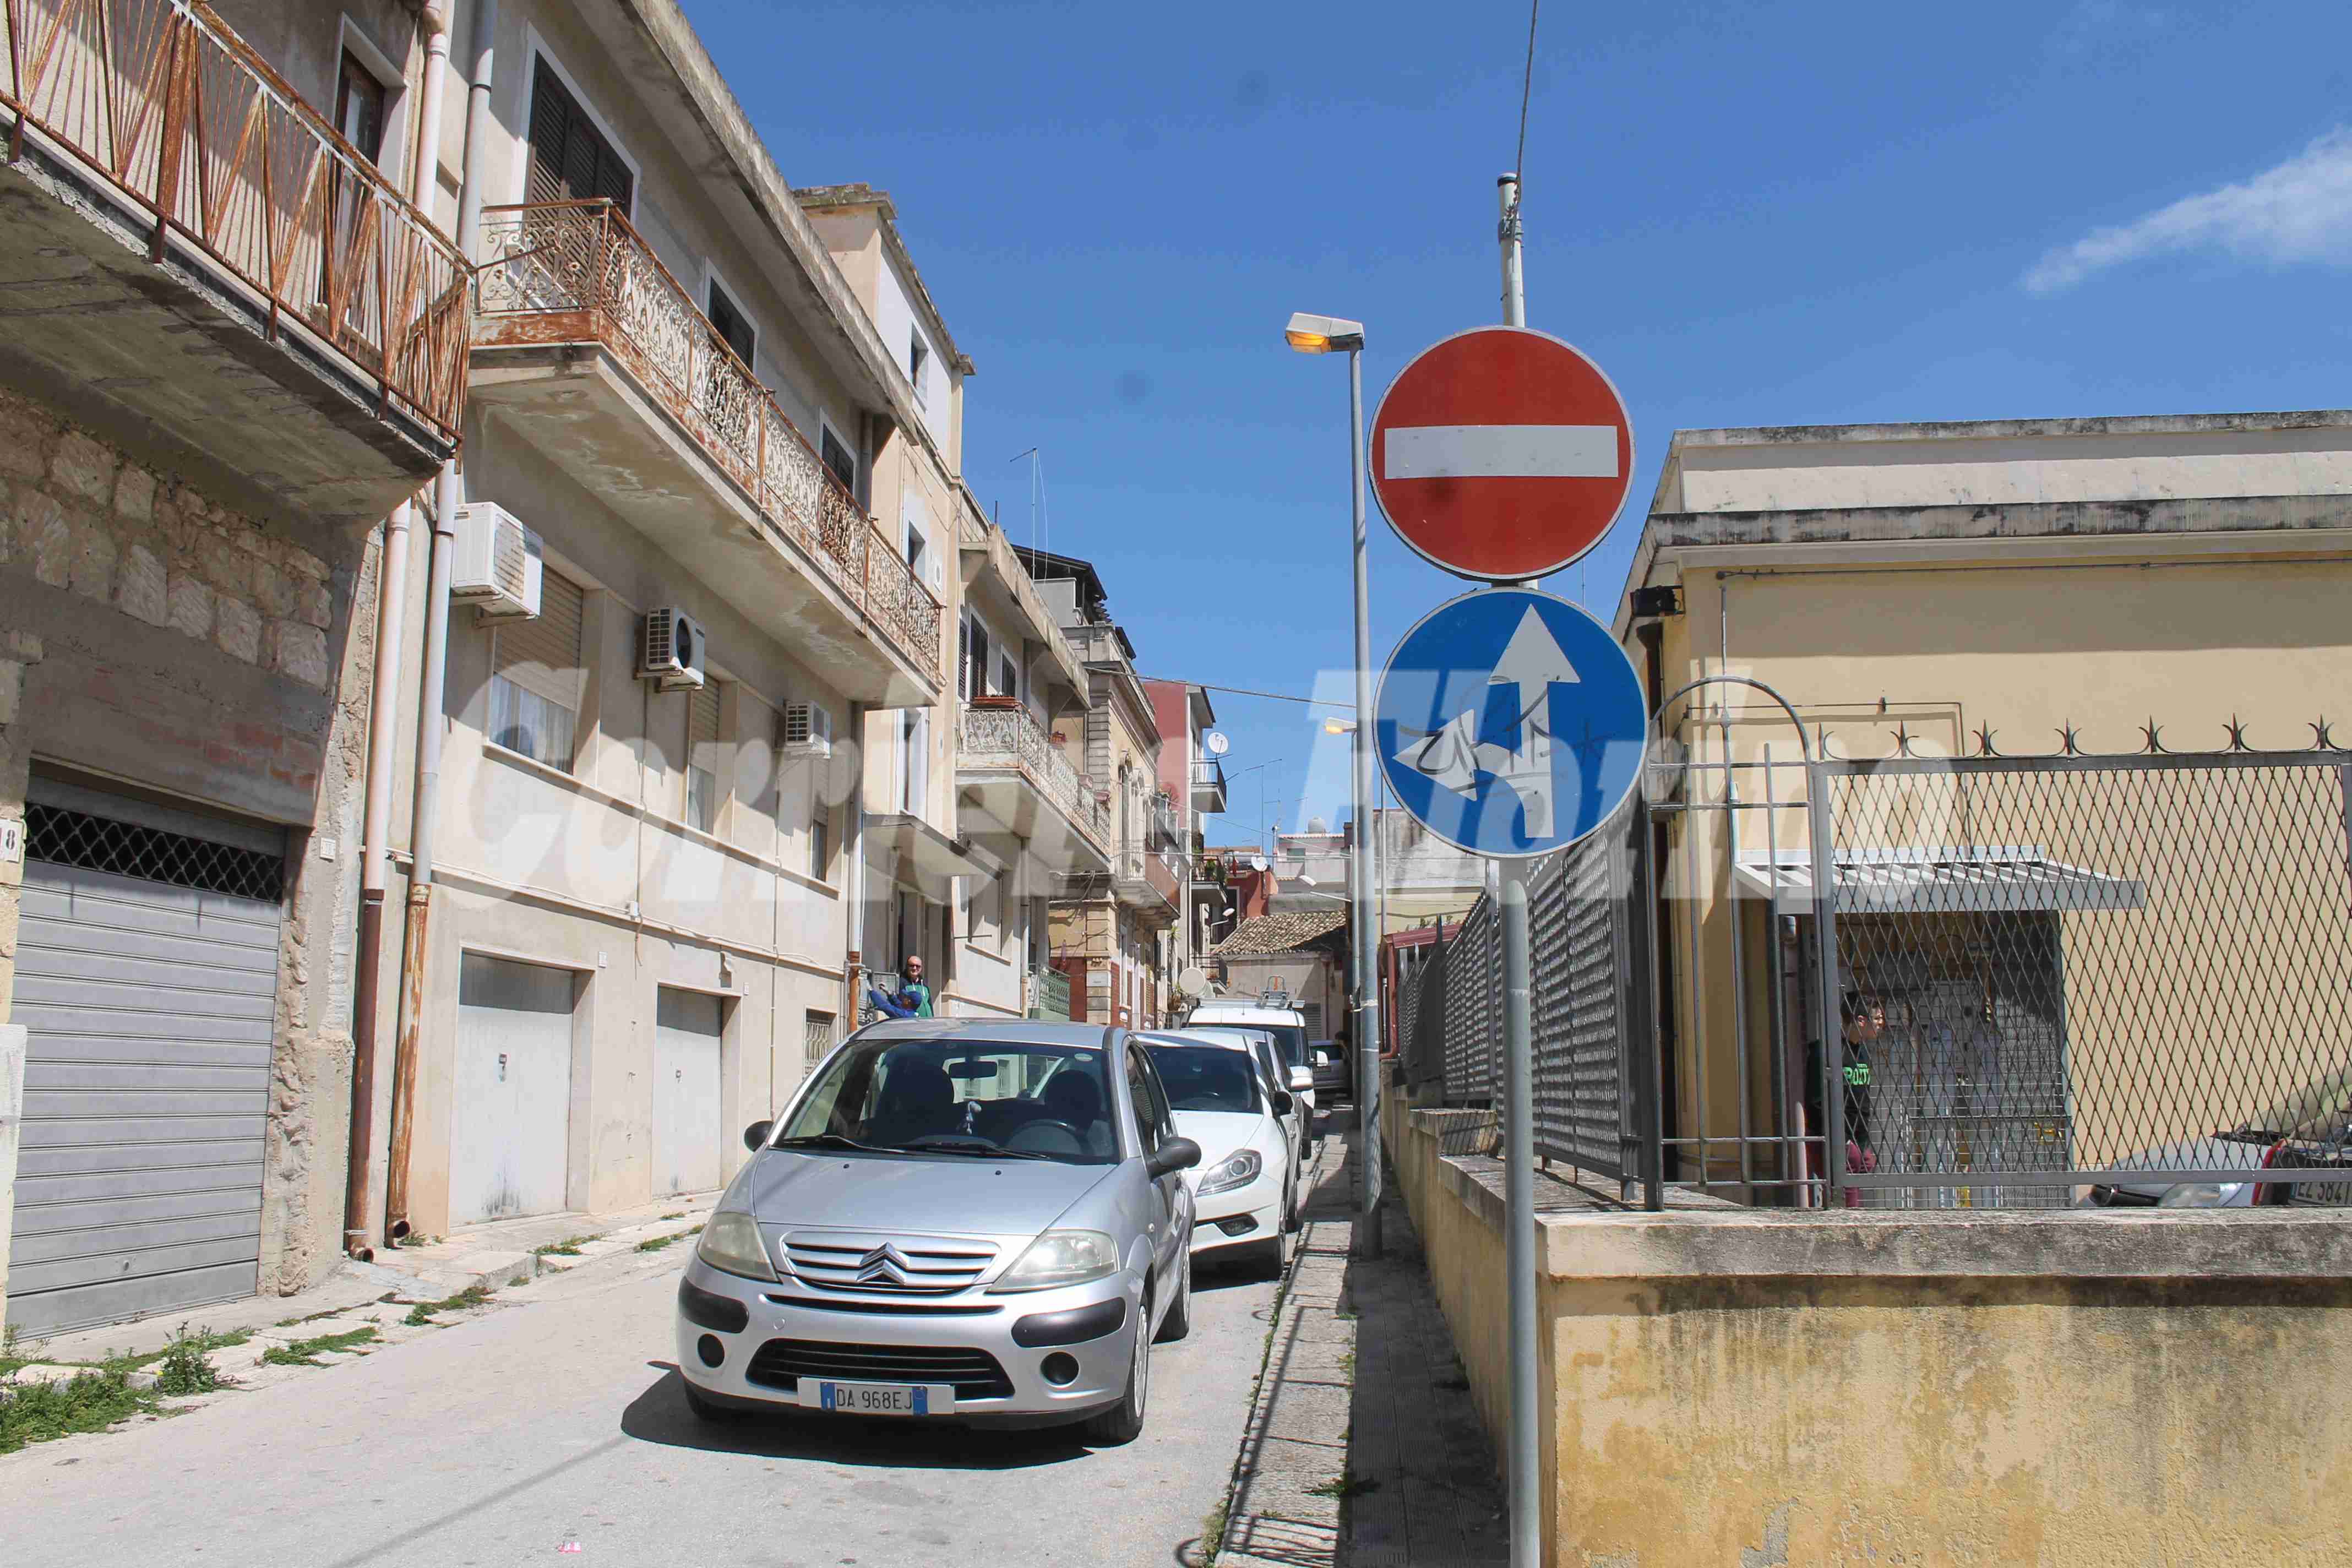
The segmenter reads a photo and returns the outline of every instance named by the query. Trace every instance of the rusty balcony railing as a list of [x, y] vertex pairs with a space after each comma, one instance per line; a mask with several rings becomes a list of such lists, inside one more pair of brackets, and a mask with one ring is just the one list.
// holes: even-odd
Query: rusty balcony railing
[[483, 347], [591, 340], [603, 343], [766, 518], [796, 542], [901, 653], [928, 675], [939, 669], [941, 643], [940, 604], [740, 359], [613, 202], [595, 200], [496, 207], [484, 212], [483, 259], [477, 272], [474, 342]]
[[157, 262], [182, 248], [224, 270], [276, 337], [299, 330], [332, 352], [377, 389], [381, 414], [397, 404], [454, 442], [460, 427], [468, 332], [467, 268], [457, 248], [200, 0], [0, 0], [6, 56], [0, 71], [7, 161], [19, 162], [30, 145], [84, 167], [154, 223], [150, 253]]
[[1026, 707], [967, 707], [961, 710], [958, 760], [960, 767], [970, 769], [1017, 769], [1069, 819], [1096, 849], [1108, 856], [1111, 843], [1110, 814], [1091, 784], [1051, 739]]

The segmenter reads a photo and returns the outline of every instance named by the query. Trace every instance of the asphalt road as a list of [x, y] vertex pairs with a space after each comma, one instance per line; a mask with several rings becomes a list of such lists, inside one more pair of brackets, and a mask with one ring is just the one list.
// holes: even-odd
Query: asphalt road
[[678, 1261], [626, 1254], [510, 1292], [501, 1310], [404, 1344], [120, 1432], [39, 1446], [0, 1459], [0, 1560], [14, 1568], [114, 1562], [314, 1566], [551, 1563], [786, 1568], [895, 1568], [898, 1565], [1147, 1565], [1185, 1563], [1224, 1489], [1244, 1427], [1276, 1288], [1269, 1279], [1202, 1268], [1196, 1272], [1194, 1329], [1183, 1342], [1155, 1347], [1151, 1408], [1143, 1437], [1125, 1448], [1090, 1450], [1062, 1435], [935, 1431], [863, 1418], [704, 1426], [685, 1407], [669, 1343]]

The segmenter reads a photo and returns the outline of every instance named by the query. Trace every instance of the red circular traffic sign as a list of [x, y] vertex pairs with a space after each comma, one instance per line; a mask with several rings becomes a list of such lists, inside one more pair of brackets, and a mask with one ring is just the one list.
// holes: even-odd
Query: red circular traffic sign
[[1630, 488], [1634, 457], [1630, 417], [1615, 387], [1592, 361], [1560, 339], [1525, 328], [1486, 325], [1439, 341], [1410, 362], [1393, 381], [1374, 415], [1369, 458], [1373, 489], [1391, 525], [1405, 542], [1433, 563], [1465, 577], [1499, 581], [1531, 579], [1559, 570], [1590, 551], [1613, 524]]

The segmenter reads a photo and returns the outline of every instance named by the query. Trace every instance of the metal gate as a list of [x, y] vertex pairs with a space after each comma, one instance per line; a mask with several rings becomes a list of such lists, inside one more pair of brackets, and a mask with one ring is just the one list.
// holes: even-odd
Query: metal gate
[[30, 795], [13, 1018], [29, 1030], [7, 1310], [9, 1325], [31, 1336], [246, 1297], [257, 1290], [265, 1136], [275, 1007], [284, 861], [281, 830], [222, 821], [36, 778]]

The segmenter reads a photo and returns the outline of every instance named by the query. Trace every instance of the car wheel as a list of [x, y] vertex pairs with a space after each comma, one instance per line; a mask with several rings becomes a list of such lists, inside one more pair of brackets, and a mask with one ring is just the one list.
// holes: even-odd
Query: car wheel
[[1127, 1387], [1119, 1404], [1088, 1419], [1082, 1428], [1086, 1441], [1096, 1447], [1115, 1447], [1129, 1443], [1141, 1434], [1147, 1411], [1151, 1334], [1150, 1329], [1151, 1304], [1147, 1298], [1133, 1340], [1132, 1360]]
[[1192, 1256], [1188, 1236], [1181, 1259], [1176, 1292], [1157, 1336], [1159, 1342], [1175, 1342], [1182, 1340], [1189, 1334], [1191, 1328]]
[[714, 1402], [699, 1392], [693, 1384], [681, 1379], [686, 1403], [694, 1415], [704, 1422], [718, 1423], [733, 1423], [743, 1419], [743, 1412]]

